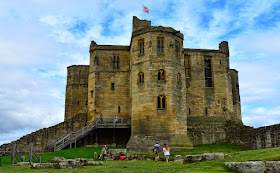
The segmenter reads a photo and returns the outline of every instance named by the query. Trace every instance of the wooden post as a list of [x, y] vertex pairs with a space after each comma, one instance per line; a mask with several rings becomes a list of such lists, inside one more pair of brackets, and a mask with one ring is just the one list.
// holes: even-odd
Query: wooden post
[[113, 144], [115, 144], [115, 128], [113, 128]]
[[15, 157], [15, 152], [16, 144], [14, 143], [12, 143], [12, 148], [11, 159], [11, 163], [12, 165], [16, 163], [14, 161]]
[[77, 136], [75, 134], [75, 148], [76, 148]]
[[33, 147], [33, 143], [31, 141], [29, 149], [29, 163], [33, 162], [32, 161], [32, 155]]
[[72, 148], [72, 132], [70, 135], [70, 148]]
[[38, 156], [39, 158], [38, 162], [41, 163], [41, 156]]

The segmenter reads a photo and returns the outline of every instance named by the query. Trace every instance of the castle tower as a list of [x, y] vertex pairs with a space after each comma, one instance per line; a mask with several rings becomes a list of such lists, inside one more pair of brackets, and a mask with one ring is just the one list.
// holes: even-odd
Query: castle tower
[[192, 144], [187, 135], [186, 91], [185, 72], [183, 50], [183, 35], [172, 28], [159, 26], [160, 27], [151, 26], [150, 21], [140, 20], [135, 16], [133, 19], [133, 29], [130, 53], [131, 56], [130, 67], [131, 119], [131, 137], [127, 145], [127, 150], [140, 151], [150, 151], [154, 144], [155, 140], [159, 140], [161, 143], [166, 142], [172, 147], [172, 150], [184, 150], [192, 148]]
[[88, 100], [87, 96], [88, 90], [88, 84], [89, 66], [87, 65], [74, 65], [67, 67], [67, 83], [66, 87], [65, 108], [65, 120], [71, 118], [79, 113], [86, 113], [87, 111]]

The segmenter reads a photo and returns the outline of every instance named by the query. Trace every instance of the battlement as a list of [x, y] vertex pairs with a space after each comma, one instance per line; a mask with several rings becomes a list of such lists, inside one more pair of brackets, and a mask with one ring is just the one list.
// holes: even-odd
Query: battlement
[[90, 46], [90, 52], [94, 51], [95, 50], [115, 50], [126, 51], [130, 51], [130, 46], [122, 45], [97, 45], [93, 46]]
[[140, 29], [151, 26], [151, 21], [145, 20], [141, 20], [135, 16], [133, 16], [133, 32]]

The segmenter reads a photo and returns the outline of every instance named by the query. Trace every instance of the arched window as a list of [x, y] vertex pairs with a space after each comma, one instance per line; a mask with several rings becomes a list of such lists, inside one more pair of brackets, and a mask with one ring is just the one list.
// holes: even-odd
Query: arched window
[[142, 72], [141, 71], [138, 75], [138, 83], [144, 83], [144, 73]]
[[158, 104], [158, 109], [165, 109], [166, 107], [166, 100], [165, 96], [161, 95], [159, 96], [158, 97], [158, 102], [157, 106]]
[[163, 53], [164, 45], [164, 38], [162, 37], [158, 37], [157, 40], [157, 52], [162, 54]]
[[116, 60], [117, 64], [117, 69], [119, 69], [119, 65], [120, 59], [119, 61], [119, 56], [117, 56], [117, 62]]
[[113, 60], [113, 69], [117, 68], [116, 67], [116, 57], [114, 55]]
[[179, 72], [177, 75], [177, 81], [178, 83], [181, 82], [181, 74]]
[[165, 70], [161, 69], [158, 71], [158, 80], [165, 80]]

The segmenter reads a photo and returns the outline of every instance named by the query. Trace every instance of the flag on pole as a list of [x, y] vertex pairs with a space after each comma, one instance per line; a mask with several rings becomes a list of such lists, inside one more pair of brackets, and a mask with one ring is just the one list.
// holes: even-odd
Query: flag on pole
[[143, 4], [143, 10], [145, 13], [149, 13], [149, 9], [145, 6]]

